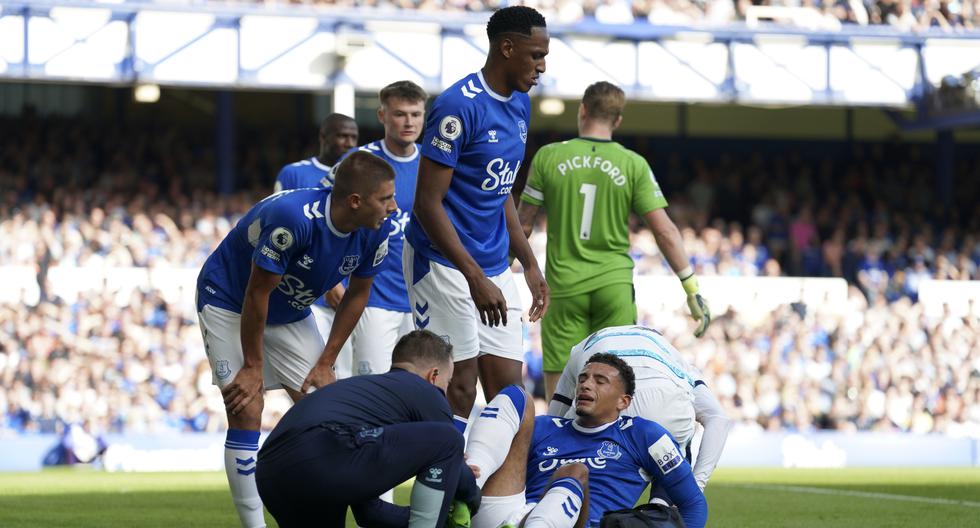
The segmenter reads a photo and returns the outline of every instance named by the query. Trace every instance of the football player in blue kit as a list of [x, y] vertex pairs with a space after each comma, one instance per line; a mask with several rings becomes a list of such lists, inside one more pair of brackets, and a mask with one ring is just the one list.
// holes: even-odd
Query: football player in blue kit
[[[274, 192], [304, 188], [333, 187], [333, 177], [332, 170], [340, 160], [341, 156], [357, 145], [359, 134], [358, 126], [352, 117], [333, 112], [322, 120], [318, 135], [319, 151], [316, 156], [288, 164], [280, 170], [275, 183]], [[339, 284], [318, 298], [311, 308], [322, 337], [326, 340], [336, 315], [336, 310], [343, 296], [345, 287]], [[351, 347], [346, 343], [338, 354], [335, 371], [338, 378], [350, 377], [351, 373]]]
[[353, 351], [352, 375], [387, 373], [391, 363], [391, 352], [399, 338], [414, 329], [402, 268], [402, 252], [405, 228], [414, 202], [420, 150], [415, 142], [422, 132], [427, 94], [421, 87], [410, 81], [398, 81], [387, 86], [379, 92], [378, 120], [384, 127], [384, 139], [371, 142], [356, 149], [379, 156], [391, 165], [395, 172], [395, 197], [398, 207], [389, 238], [389, 256], [375, 277], [368, 303], [349, 341]]
[[466, 449], [467, 464], [476, 468], [483, 495], [479, 512], [473, 519], [473, 528], [496, 528], [502, 525], [549, 526], [554, 528], [578, 526], [598, 526], [605, 512], [634, 507], [648, 484], [661, 485], [670, 502], [676, 505], [687, 528], [702, 528], [707, 521], [707, 504], [689, 465], [671, 435], [660, 424], [641, 418], [619, 417], [630, 404], [636, 386], [631, 367], [614, 354], [601, 353], [592, 356], [578, 376], [576, 392], [576, 419], [551, 416], [533, 417], [533, 407], [523, 390], [515, 386], [507, 387], [490, 402], [473, 424]]
[[530, 117], [529, 91], [544, 71], [549, 39], [544, 18], [532, 8], [512, 5], [494, 12], [487, 25], [490, 48], [484, 67], [451, 85], [432, 103], [423, 137], [414, 208], [406, 230], [403, 257], [404, 274], [416, 328], [427, 329], [447, 339], [454, 347], [455, 373], [447, 394], [459, 427], [463, 430], [475, 399], [478, 374], [488, 400], [505, 386], [522, 382], [523, 337], [520, 300], [509, 264], [509, 253], [520, 261], [533, 301], [528, 317], [533, 323], [547, 311], [549, 290], [517, 217], [511, 191], [523, 161]]
[[[334, 381], [333, 365], [340, 348], [350, 335], [366, 304], [374, 275], [381, 269], [388, 251], [388, 238], [395, 209], [393, 169], [383, 160], [367, 153], [354, 153], [338, 166], [334, 187], [278, 192], [255, 205], [238, 223], [205, 262], [197, 281], [197, 306], [202, 334], [215, 383], [222, 389], [228, 418], [225, 464], [233, 499], [244, 527], [264, 526], [262, 506], [253, 481], [263, 402], [263, 389], [284, 388], [295, 402], [312, 387], [318, 388]], [[350, 277], [350, 287], [341, 304], [325, 347], [309, 306], [345, 277]]]
[[684, 451], [689, 453], [697, 422], [704, 428], [699, 446], [697, 459], [692, 462], [696, 481], [703, 491], [721, 456], [733, 422], [726, 414], [720, 403], [705, 383], [699, 370], [684, 359], [679, 351], [657, 330], [636, 325], [607, 327], [592, 334], [571, 349], [569, 359], [558, 381], [556, 390], [548, 410], [548, 415], [575, 417], [574, 399], [578, 375], [590, 357], [599, 352], [612, 354], [623, 359], [633, 370], [636, 380], [636, 391], [629, 408], [622, 413], [627, 416], [639, 416], [656, 422], [668, 430]]

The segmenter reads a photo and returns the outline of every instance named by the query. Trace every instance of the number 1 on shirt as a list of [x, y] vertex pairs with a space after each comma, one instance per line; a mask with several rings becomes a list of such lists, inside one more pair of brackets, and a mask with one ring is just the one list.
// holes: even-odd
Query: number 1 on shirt
[[580, 188], [580, 194], [585, 194], [585, 199], [582, 217], [580, 236], [581, 240], [589, 240], [591, 233], [591, 225], [594, 212], [594, 208], [597, 188], [594, 184], [583, 183]]

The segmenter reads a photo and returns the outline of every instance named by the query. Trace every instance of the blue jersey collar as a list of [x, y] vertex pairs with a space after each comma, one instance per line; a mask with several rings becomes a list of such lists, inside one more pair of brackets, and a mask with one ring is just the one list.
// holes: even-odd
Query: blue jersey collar
[[337, 229], [332, 222], [331, 218], [332, 202], [332, 192], [327, 198], [327, 204], [325, 214], [325, 222], [329, 229], [334, 235], [338, 237], [343, 238], [349, 237], [351, 233], [344, 233]]
[[504, 102], [509, 102], [513, 96], [511, 93], [511, 96], [505, 97], [493, 91], [486, 82], [482, 73], [482, 71], [478, 71], [477, 73], [479, 81], [489, 96], [499, 101]]

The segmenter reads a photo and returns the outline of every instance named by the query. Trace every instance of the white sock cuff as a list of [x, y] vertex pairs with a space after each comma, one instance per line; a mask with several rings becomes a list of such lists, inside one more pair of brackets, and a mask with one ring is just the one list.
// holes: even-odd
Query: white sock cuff
[[564, 478], [555, 481], [529, 515], [525, 524], [525, 528], [569, 528], [574, 526], [582, 510], [583, 496], [583, 489], [576, 479]]

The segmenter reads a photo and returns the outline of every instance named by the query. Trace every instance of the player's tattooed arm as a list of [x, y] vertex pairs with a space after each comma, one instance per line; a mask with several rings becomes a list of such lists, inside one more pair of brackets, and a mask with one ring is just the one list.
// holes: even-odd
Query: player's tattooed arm
[[431, 160], [424, 156], [420, 160], [413, 213], [434, 245], [466, 278], [471, 296], [484, 324], [491, 326], [506, 325], [507, 306], [505, 298], [499, 288], [487, 278], [482, 269], [463, 246], [442, 204], [453, 177], [453, 168]]
[[518, 218], [522, 228], [524, 236], [529, 238], [532, 232], [536, 218], [540, 210], [540, 206], [532, 204], [522, 201], [518, 207]]
[[226, 409], [230, 414], [235, 415], [244, 410], [263, 389], [262, 365], [263, 361], [263, 337], [268, 311], [269, 296], [281, 281], [281, 275], [264, 270], [253, 262], [249, 279], [245, 292], [242, 312], [240, 336], [244, 358], [244, 364], [231, 383], [222, 389]]

